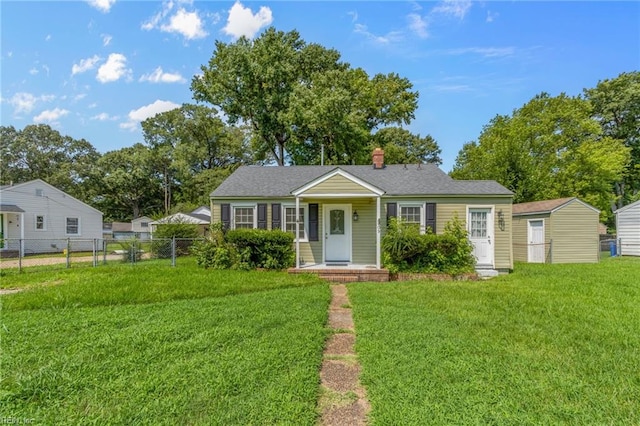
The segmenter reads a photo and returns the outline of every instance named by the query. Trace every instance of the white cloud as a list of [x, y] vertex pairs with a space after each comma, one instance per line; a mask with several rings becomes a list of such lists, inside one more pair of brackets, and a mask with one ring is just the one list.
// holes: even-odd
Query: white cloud
[[393, 42], [401, 41], [403, 35], [399, 32], [395, 31], [390, 32], [385, 35], [381, 36], [376, 35], [368, 31], [368, 26], [361, 24], [355, 24], [354, 28], [354, 32], [364, 35], [376, 44], [387, 45]]
[[146, 81], [154, 83], [182, 83], [186, 81], [179, 73], [167, 73], [163, 72], [162, 68], [158, 66], [152, 73], [143, 75], [140, 79], [141, 83], [142, 82]]
[[[183, 7], [178, 8], [173, 14], [176, 4], [173, 0], [163, 2], [162, 10], [153, 16], [147, 21], [142, 24], [141, 28], [148, 31], [154, 29], [158, 29], [165, 32], [182, 34], [187, 40], [203, 38], [209, 34], [204, 30], [203, 19], [197, 11], [188, 11]], [[190, 0], [182, 3], [191, 4]]]
[[89, 58], [83, 59], [77, 64], [73, 64], [72, 69], [72, 75], [82, 73], [93, 69], [100, 59], [98, 55], [94, 55], [94, 56]]
[[352, 20], [352, 23], [355, 23], [358, 19], [358, 15], [356, 11], [351, 11], [353, 12], [347, 12], [347, 15], [351, 16]]
[[170, 18], [169, 24], [161, 26], [162, 31], [173, 33], [178, 33], [182, 35], [187, 39], [197, 39], [206, 37], [208, 34], [203, 28], [203, 22], [197, 12], [188, 12], [184, 9], [180, 8], [175, 15]]
[[419, 37], [424, 39], [429, 36], [428, 30], [428, 25], [427, 21], [418, 14], [412, 13], [407, 16], [409, 23], [409, 28]]
[[250, 39], [254, 37], [257, 32], [262, 28], [271, 24], [273, 20], [271, 9], [265, 6], [260, 7], [259, 11], [254, 15], [250, 8], [245, 7], [237, 0], [229, 11], [229, 15], [227, 20], [227, 24], [223, 29], [224, 33], [231, 36], [236, 39], [245, 36]]
[[104, 13], [108, 13], [115, 2], [115, 0], [87, 0], [90, 6], [94, 7], [95, 8]]
[[445, 51], [446, 54], [451, 55], [455, 55], [474, 54], [482, 56], [486, 58], [491, 58], [511, 56], [516, 53], [516, 49], [513, 47], [470, 47], [468, 48], [464, 48], [452, 49]]
[[45, 37], [45, 41], [50, 41], [52, 37], [50, 34]]
[[492, 22], [500, 15], [496, 12], [487, 11], [486, 23], [490, 23]]
[[153, 103], [142, 107], [136, 110], [130, 111], [128, 115], [129, 120], [120, 124], [120, 128], [127, 129], [134, 132], [137, 128], [139, 123], [160, 113], [165, 112], [179, 107], [181, 105], [168, 101], [157, 100]]
[[438, 13], [455, 17], [461, 19], [463, 19], [471, 8], [472, 4], [471, 0], [443, 0], [440, 4], [434, 7], [431, 11], [431, 13]]
[[105, 46], [105, 47], [109, 45], [112, 39], [112, 36], [108, 34], [103, 34], [101, 35], [103, 42], [103, 46]]
[[39, 123], [43, 122], [56, 123], [60, 118], [69, 114], [68, 110], [56, 108], [52, 110], [46, 110], [41, 113], [33, 118], [34, 122]]
[[38, 74], [39, 71], [35, 68], [33, 68], [29, 70], [29, 74], [34, 75]]
[[93, 116], [90, 118], [91, 120], [104, 121], [114, 120], [118, 118], [116, 117], [112, 117], [107, 113], [103, 113], [105, 112], [98, 114]]
[[131, 70], [126, 68], [126, 63], [127, 59], [123, 54], [113, 53], [108, 56], [107, 62], [100, 66], [96, 77], [99, 82], [104, 83], [116, 81], [123, 77], [127, 77], [131, 75]]
[[10, 99], [6, 100], [14, 109], [14, 114], [27, 113], [31, 112], [35, 107], [38, 102], [49, 102], [55, 99], [55, 96], [51, 95], [42, 95], [37, 97], [30, 93], [23, 92], [19, 92], [14, 94]]

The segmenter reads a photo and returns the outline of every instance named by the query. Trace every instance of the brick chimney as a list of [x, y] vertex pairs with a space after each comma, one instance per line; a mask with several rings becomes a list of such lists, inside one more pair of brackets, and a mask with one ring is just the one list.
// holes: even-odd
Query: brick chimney
[[383, 151], [380, 147], [374, 149], [372, 156], [373, 168], [376, 169], [381, 169], [385, 167], [384, 162], [384, 149]]

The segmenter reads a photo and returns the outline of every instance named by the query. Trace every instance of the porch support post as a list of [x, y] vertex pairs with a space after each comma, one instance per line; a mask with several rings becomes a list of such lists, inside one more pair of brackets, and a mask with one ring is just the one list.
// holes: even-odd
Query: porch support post
[[300, 203], [299, 196], [296, 196], [295, 201], [296, 199], [295, 210], [295, 220], [296, 228], [295, 226], [296, 232], [295, 231], [296, 251], [296, 268], [299, 269], [300, 267], [300, 256], [299, 254], [300, 250], [299, 227], [300, 226], [299, 219], [299, 211]]
[[379, 269], [381, 268], [381, 214], [380, 210], [381, 206], [381, 198], [379, 195], [376, 199], [376, 268]]
[[24, 217], [24, 213], [21, 213], [19, 214], [20, 218], [20, 238], [23, 239], [25, 238], [25, 234]]

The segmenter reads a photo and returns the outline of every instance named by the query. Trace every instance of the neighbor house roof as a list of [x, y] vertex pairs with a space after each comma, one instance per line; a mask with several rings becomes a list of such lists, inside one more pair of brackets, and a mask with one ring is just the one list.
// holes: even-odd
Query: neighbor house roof
[[512, 205], [512, 214], [515, 215], [540, 214], [552, 212], [575, 200], [576, 201], [596, 211], [599, 211], [592, 206], [582, 201], [575, 197], [565, 197], [567, 198], [562, 198], [550, 200], [546, 200], [522, 203]]
[[15, 205], [7, 204], [0, 204], [0, 211], [5, 212], [10, 212], [21, 213], [25, 211], [19, 207]]
[[389, 165], [382, 169], [374, 169], [371, 165], [351, 166], [241, 166], [211, 193], [211, 197], [290, 197], [292, 192], [303, 185], [335, 170], [340, 169], [384, 191], [386, 195], [488, 195], [511, 196], [512, 192], [494, 181], [465, 181], [453, 179], [433, 164]]
[[618, 214], [630, 209], [634, 208], [639, 205], [640, 205], [640, 200], [637, 201], [622, 207], [618, 209], [613, 213]]

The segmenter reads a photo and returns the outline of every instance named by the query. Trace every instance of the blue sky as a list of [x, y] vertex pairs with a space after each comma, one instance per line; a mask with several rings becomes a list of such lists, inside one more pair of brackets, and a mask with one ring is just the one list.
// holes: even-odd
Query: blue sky
[[242, 35], [257, 37], [268, 25], [284, 31], [297, 29], [304, 40], [337, 49], [344, 60], [370, 74], [394, 72], [409, 79], [420, 95], [418, 111], [408, 129], [421, 135], [431, 134], [442, 148], [443, 170], [450, 171], [463, 143], [477, 139], [482, 129], [497, 114], [509, 114], [539, 93], [579, 95], [584, 88], [595, 87], [598, 81], [640, 69], [640, 2], [440, 1], [436, 2], [394, 1], [251, 2], [203, 1], [42, 1], [0, 1], [1, 27], [0, 125], [21, 129], [30, 124], [44, 123], [76, 139], [86, 139], [102, 153], [143, 142], [140, 121], [183, 103], [194, 103], [189, 82], [212, 57], [215, 39], [230, 43]]

